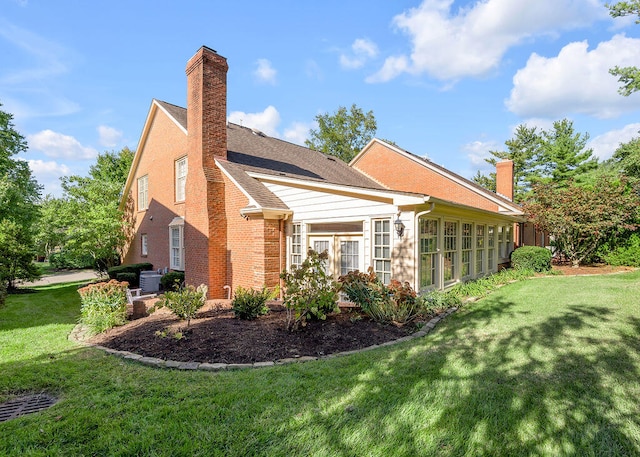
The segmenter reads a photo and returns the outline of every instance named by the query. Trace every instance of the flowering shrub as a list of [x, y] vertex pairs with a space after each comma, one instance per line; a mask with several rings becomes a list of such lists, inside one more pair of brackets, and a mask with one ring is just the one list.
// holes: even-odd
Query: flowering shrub
[[80, 322], [88, 326], [92, 333], [100, 333], [115, 326], [122, 325], [126, 322], [126, 311], [127, 297], [126, 293], [128, 286], [128, 282], [120, 282], [116, 280], [109, 280], [111, 281], [91, 284], [78, 290], [81, 300], [81, 313]]
[[339, 311], [338, 304], [338, 285], [326, 271], [325, 265], [328, 260], [328, 252], [319, 253], [310, 249], [306, 258], [299, 267], [290, 272], [281, 273], [281, 277], [284, 281], [284, 303], [287, 309], [287, 328], [291, 331], [306, 326], [307, 319], [326, 319], [326, 315], [331, 312]]
[[190, 320], [194, 318], [197, 312], [205, 303], [208, 289], [206, 285], [202, 284], [196, 288], [192, 285], [188, 285], [183, 288], [176, 291], [167, 291], [156, 304], [153, 309], [165, 307], [172, 311], [179, 319], [187, 321], [187, 328], [190, 324]]
[[339, 278], [341, 285], [341, 291], [354, 303], [360, 306], [364, 313], [377, 322], [403, 324], [410, 322], [421, 314], [421, 304], [417, 299], [417, 295], [407, 281], [403, 283], [393, 279], [387, 287], [378, 278], [370, 266], [367, 273], [351, 272]]

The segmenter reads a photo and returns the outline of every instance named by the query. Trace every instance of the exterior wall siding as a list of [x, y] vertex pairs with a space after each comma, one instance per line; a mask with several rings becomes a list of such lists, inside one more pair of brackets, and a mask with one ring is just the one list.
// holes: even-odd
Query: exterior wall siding
[[[127, 208], [129, 212], [127, 216], [133, 224], [134, 234], [128, 249], [123, 257], [123, 264], [146, 262], [152, 263], [154, 269], [169, 268], [169, 223], [177, 216], [185, 217], [185, 202], [175, 202], [174, 162], [187, 152], [187, 138], [183, 131], [159, 108], [151, 121], [150, 131], [146, 141], [135, 154], [140, 154], [140, 161], [137, 167], [130, 193], [131, 204]], [[138, 211], [137, 178], [148, 175], [148, 209]], [[141, 234], [148, 234], [148, 256], [142, 256], [141, 250]]]
[[369, 149], [356, 163], [354, 167], [388, 188], [394, 190], [426, 194], [437, 198], [491, 211], [498, 211], [497, 204], [478, 194], [408, 158], [397, 153], [378, 143], [373, 143]]

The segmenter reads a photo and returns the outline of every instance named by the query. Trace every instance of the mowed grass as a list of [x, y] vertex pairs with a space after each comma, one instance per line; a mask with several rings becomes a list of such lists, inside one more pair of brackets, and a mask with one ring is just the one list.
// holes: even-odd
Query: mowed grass
[[542, 278], [511, 284], [450, 316], [426, 337], [395, 346], [341, 358], [262, 369], [216, 373], [174, 371], [145, 367], [66, 341], [78, 315], [79, 304], [75, 285], [39, 289], [37, 293], [9, 297], [8, 306], [0, 310], [0, 400], [22, 391], [48, 391], [61, 399], [53, 408], [0, 424], [0, 455], [219, 456], [273, 455], [277, 456], [556, 455], [594, 456], [640, 455], [640, 271], [622, 275]]

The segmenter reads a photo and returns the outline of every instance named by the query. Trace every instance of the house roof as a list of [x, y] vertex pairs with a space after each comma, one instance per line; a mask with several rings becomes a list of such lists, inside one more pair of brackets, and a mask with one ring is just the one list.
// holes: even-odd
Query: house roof
[[518, 214], [522, 214], [522, 208], [517, 204], [501, 195], [484, 188], [476, 183], [453, 172], [437, 164], [426, 158], [421, 157], [395, 145], [386, 142], [377, 138], [373, 138], [363, 149], [362, 151], [353, 158], [349, 165], [354, 166], [372, 145], [377, 142], [385, 146], [391, 150], [412, 160], [440, 175], [445, 177], [470, 190], [488, 199], [493, 201], [506, 210]]

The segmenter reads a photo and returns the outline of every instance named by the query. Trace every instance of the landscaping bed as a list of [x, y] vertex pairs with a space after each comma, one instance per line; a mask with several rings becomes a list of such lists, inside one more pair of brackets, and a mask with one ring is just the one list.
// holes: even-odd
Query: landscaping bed
[[114, 349], [167, 360], [218, 363], [249, 363], [278, 360], [306, 356], [320, 356], [363, 348], [404, 337], [417, 330], [416, 322], [401, 327], [377, 323], [353, 309], [345, 308], [340, 313], [330, 314], [325, 321], [309, 321], [306, 327], [298, 331], [291, 332], [286, 329], [286, 310], [281, 304], [271, 303], [269, 313], [254, 320], [242, 320], [235, 318], [229, 304], [209, 302], [191, 322], [187, 330], [186, 322], [178, 320], [175, 316], [164, 310], [157, 311], [149, 316], [109, 330], [90, 339], [89, 342]]

